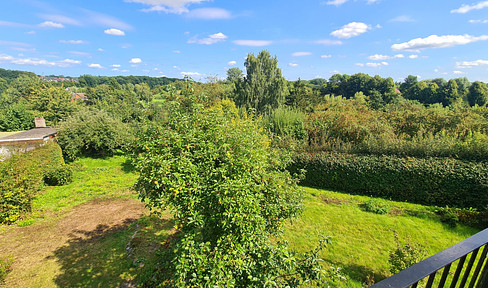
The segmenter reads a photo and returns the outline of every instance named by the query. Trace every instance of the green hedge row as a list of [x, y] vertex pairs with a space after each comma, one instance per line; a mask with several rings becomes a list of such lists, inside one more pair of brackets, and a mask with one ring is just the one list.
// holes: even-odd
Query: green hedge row
[[69, 167], [65, 165], [59, 145], [53, 142], [48, 142], [47, 144], [40, 147], [24, 153], [17, 153], [0, 164], [0, 223], [13, 223], [23, 214], [30, 211], [31, 207], [31, 200], [44, 184], [46, 176], [53, 178], [52, 174], [59, 174], [55, 171], [66, 170], [69, 178], [71, 176]]
[[473, 207], [482, 210], [488, 209], [488, 163], [462, 161], [450, 158], [404, 158], [392, 156], [359, 155], [328, 153], [318, 154], [299, 154], [289, 169], [291, 173], [296, 173], [303, 169], [307, 170], [304, 178], [300, 184], [352, 193], [429, 205], [446, 206], [465, 208]]

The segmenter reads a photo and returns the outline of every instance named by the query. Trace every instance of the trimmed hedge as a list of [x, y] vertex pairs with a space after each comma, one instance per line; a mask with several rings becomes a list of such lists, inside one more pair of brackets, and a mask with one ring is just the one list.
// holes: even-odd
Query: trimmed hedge
[[307, 171], [301, 184], [351, 193], [385, 198], [400, 201], [405, 201], [428, 205], [447, 206], [463, 208], [473, 207], [485, 211], [488, 207], [488, 164], [480, 162], [470, 162], [448, 158], [404, 158], [392, 156], [358, 155], [330, 153], [322, 153], [318, 154], [299, 154], [289, 169], [291, 173], [298, 173], [302, 168]]
[[31, 206], [31, 200], [35, 195], [43, 186], [46, 173], [66, 167], [62, 155], [61, 149], [57, 143], [49, 142], [44, 145], [24, 153], [16, 153], [10, 158], [0, 163], [0, 223], [12, 223], [19, 219], [23, 213], [30, 212]]

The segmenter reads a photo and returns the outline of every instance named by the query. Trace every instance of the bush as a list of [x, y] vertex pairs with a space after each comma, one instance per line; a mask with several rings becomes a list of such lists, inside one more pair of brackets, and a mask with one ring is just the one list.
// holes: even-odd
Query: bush
[[72, 180], [73, 172], [70, 166], [65, 164], [57, 167], [54, 167], [45, 172], [43, 178], [44, 182], [48, 185], [53, 186], [61, 186], [70, 183]]
[[378, 214], [387, 214], [391, 210], [391, 206], [386, 202], [380, 199], [370, 199], [364, 203], [364, 207], [366, 211]]
[[395, 230], [394, 233], [395, 241], [397, 246], [395, 250], [390, 253], [389, 263], [390, 267], [390, 272], [394, 274], [399, 272], [421, 261], [427, 254], [426, 249], [419, 243], [415, 243], [408, 239], [406, 243], [401, 244], [398, 238], [398, 235]]
[[75, 113], [62, 123], [58, 133], [58, 142], [61, 147], [66, 158], [71, 161], [82, 155], [87, 156], [102, 157], [115, 155], [116, 151], [129, 143], [133, 137], [130, 127], [119, 120], [109, 115], [107, 112], [99, 110], [90, 110], [86, 109]]
[[184, 287], [274, 287], [295, 286], [311, 278], [317, 279], [323, 270], [319, 264], [318, 253], [327, 240], [317, 249], [301, 255], [288, 251], [286, 244], [282, 243], [275, 244], [269, 239], [280, 231], [283, 221], [296, 216], [301, 211], [302, 197], [294, 179], [284, 169], [284, 164], [277, 153], [270, 148], [268, 138], [251, 119], [239, 117], [235, 106], [224, 100], [219, 106], [204, 110], [193, 105], [190, 112], [173, 111], [167, 127], [152, 127], [140, 138], [133, 150], [134, 164], [140, 175], [136, 187], [142, 199], [152, 208], [171, 207], [179, 234], [159, 266], [167, 273], [156, 273], [162, 278], [156, 280], [159, 286]]
[[301, 154], [296, 156], [295, 163], [288, 168], [292, 174], [303, 169], [307, 171], [305, 178], [301, 183], [305, 185], [376, 197], [386, 198], [398, 201], [407, 201], [426, 205], [445, 206], [464, 208], [472, 207], [482, 210], [488, 206], [488, 165], [484, 163], [469, 162], [450, 158], [405, 158], [394, 156], [358, 155], [331, 153], [320, 153], [318, 154]]
[[0, 163], [0, 193], [0, 223], [12, 223], [19, 219], [23, 214], [31, 210], [31, 198], [42, 188], [44, 175], [48, 171], [65, 165], [59, 145], [53, 142], [49, 142], [45, 145], [24, 153], [16, 153], [10, 158]]

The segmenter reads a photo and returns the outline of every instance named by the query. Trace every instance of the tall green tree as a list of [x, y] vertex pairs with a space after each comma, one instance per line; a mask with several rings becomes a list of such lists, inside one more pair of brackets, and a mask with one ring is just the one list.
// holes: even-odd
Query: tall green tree
[[487, 104], [488, 100], [488, 88], [487, 84], [484, 83], [479, 81], [474, 81], [476, 82], [473, 82], [469, 89], [467, 96], [468, 103], [472, 106], [478, 105], [479, 106], [483, 106]]
[[236, 83], [236, 104], [247, 109], [251, 109], [261, 114], [270, 112], [283, 104], [288, 93], [286, 81], [282, 74], [281, 70], [278, 66], [278, 61], [276, 57], [272, 57], [268, 51], [264, 50], [256, 56], [252, 53], [249, 54], [245, 62], [246, 72], [247, 73], [243, 80]]
[[233, 68], [229, 68], [226, 73], [227, 75], [227, 81], [235, 83], [240, 81], [244, 78], [243, 71], [240, 69], [236, 67], [231, 67]]
[[167, 124], [163, 127], [152, 127], [138, 140], [134, 150], [134, 163], [140, 174], [136, 187], [144, 201], [153, 208], [172, 208], [176, 225], [180, 232], [177, 240], [173, 242], [167, 259], [162, 259], [161, 268], [165, 271], [158, 275], [169, 279], [157, 279], [147, 285], [152, 287], [294, 287], [310, 278], [318, 278], [322, 269], [316, 257], [318, 250], [303, 257], [289, 251], [283, 243], [274, 243], [270, 240], [280, 229], [284, 221], [297, 215], [301, 210], [301, 193], [292, 177], [284, 168], [284, 163], [270, 147], [268, 138], [251, 119], [240, 118], [232, 102], [224, 100], [220, 105], [203, 111], [199, 105], [192, 112], [174, 110]]
[[450, 106], [457, 102], [461, 97], [459, 91], [457, 82], [454, 80], [449, 80], [448, 82], [442, 90], [442, 91], [439, 98], [440, 102], [445, 106]]

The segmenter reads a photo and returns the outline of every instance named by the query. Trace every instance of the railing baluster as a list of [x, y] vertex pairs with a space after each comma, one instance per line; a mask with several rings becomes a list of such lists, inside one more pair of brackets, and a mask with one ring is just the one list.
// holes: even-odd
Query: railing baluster
[[464, 272], [464, 275], [462, 279], [461, 283], [459, 287], [465, 287], [465, 285], [469, 276], [471, 270], [473, 266], [477, 256], [479, 249], [480, 248], [476, 249], [470, 254], [470, 260], [466, 269]]
[[[475, 288], [488, 288], [488, 228], [482, 231], [412, 266], [388, 278], [373, 285], [372, 288], [405, 288], [410, 287], [415, 288], [420, 286], [446, 288], [446, 287], [455, 288], [463, 288], [468, 287]], [[444, 269], [441, 277], [439, 281], [435, 281], [436, 273], [440, 271]], [[451, 270], [455, 274], [451, 277]], [[428, 283], [423, 282], [424, 278]], [[452, 268], [457, 265], [456, 269]]]
[[475, 287], [475, 284], [477, 280], [482, 267], [488, 253], [488, 245], [483, 245], [484, 248], [478, 263], [470, 283], [468, 287], [471, 288]]
[[451, 268], [451, 263], [449, 264], [448, 265], [444, 267], [444, 270], [438, 287], [441, 288], [443, 288], [446, 282], [447, 278], [449, 274], [450, 266]]
[[432, 273], [429, 277], [426, 287], [427, 288], [431, 288], [433, 284], [436, 274], [437, 270], [436, 272]]
[[464, 263], [466, 259], [466, 255], [461, 258], [460, 258], [457, 269], [456, 270], [454, 277], [451, 284], [450, 288], [455, 288], [457, 283], [459, 279], [460, 274], [464, 265]]

